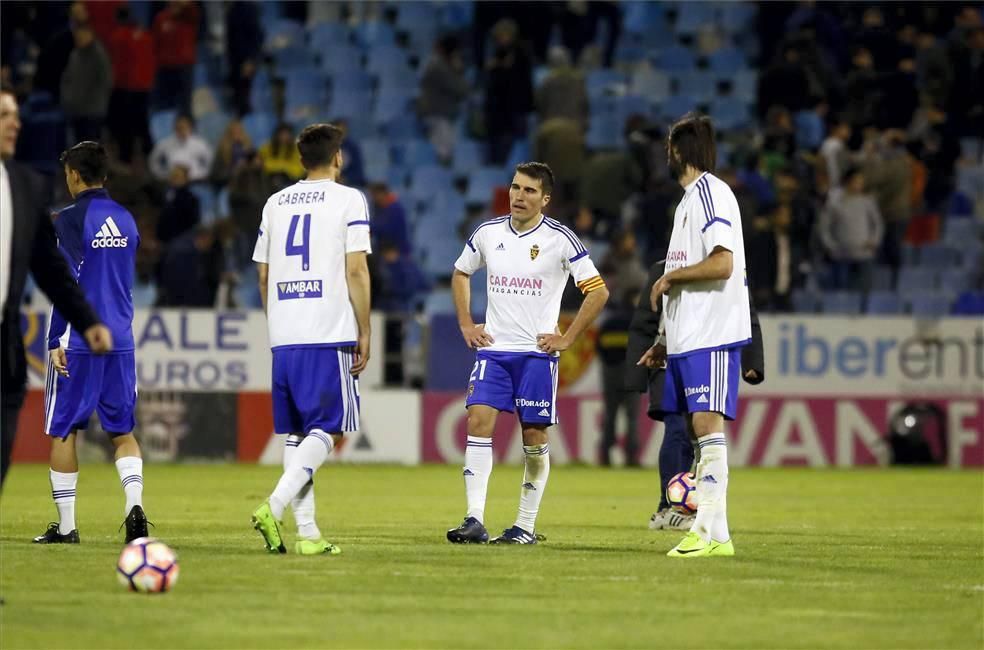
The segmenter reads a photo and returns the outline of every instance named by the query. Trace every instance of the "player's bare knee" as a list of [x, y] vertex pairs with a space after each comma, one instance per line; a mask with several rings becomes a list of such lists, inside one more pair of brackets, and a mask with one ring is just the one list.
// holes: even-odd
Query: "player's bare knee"
[[719, 433], [723, 431], [724, 423], [724, 418], [720, 413], [714, 412], [698, 412], [692, 414], [691, 423], [692, 430], [696, 438], [700, 438], [715, 433]]
[[525, 446], [542, 445], [548, 443], [548, 438], [547, 427], [542, 425], [530, 425], [524, 424], [522, 433], [523, 437], [523, 442]]
[[467, 427], [468, 435], [478, 437], [491, 438], [493, 434], [495, 422], [494, 413], [492, 414], [472, 409], [468, 411]]

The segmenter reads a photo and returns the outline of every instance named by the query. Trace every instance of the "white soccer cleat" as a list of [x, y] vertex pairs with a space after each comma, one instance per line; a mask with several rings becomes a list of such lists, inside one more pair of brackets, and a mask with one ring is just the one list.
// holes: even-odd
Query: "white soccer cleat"
[[671, 508], [667, 508], [653, 514], [649, 522], [649, 530], [682, 530], [689, 531], [695, 520], [695, 515], [691, 515], [683, 514]]

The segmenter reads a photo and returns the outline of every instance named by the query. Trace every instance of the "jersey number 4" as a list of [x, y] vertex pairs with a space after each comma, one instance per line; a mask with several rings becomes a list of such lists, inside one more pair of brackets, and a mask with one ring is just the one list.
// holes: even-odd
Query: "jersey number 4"
[[302, 271], [308, 271], [310, 264], [310, 232], [311, 214], [303, 214], [303, 222], [301, 230], [301, 240], [300, 244], [295, 244], [299, 220], [301, 222], [302, 215], [295, 214], [292, 217], [288, 232], [285, 253], [287, 257], [300, 255], [302, 262]]

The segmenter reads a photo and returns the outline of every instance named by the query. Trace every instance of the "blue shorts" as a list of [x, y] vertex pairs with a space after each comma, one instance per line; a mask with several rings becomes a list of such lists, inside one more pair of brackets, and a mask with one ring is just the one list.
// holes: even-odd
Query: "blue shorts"
[[68, 350], [66, 356], [69, 378], [58, 375], [48, 359], [45, 392], [45, 409], [44, 432], [53, 437], [65, 438], [74, 430], [86, 429], [93, 412], [97, 414], [104, 431], [114, 436], [131, 433], [136, 425], [135, 414], [137, 391], [135, 357], [132, 351], [106, 355], [96, 355], [86, 352], [75, 352]]
[[685, 356], [670, 357], [667, 364], [662, 403], [662, 411], [671, 413], [718, 412], [731, 421], [736, 416], [738, 388], [741, 371], [741, 346], [728, 349], [698, 352]]
[[556, 404], [558, 373], [558, 358], [544, 354], [529, 353], [490, 352], [478, 351], [476, 361], [469, 379], [466, 402], [466, 407], [477, 404], [487, 405], [502, 411], [515, 411], [522, 424], [557, 424]]
[[355, 432], [359, 427], [359, 396], [358, 379], [349, 373], [356, 355], [354, 348], [300, 346], [272, 350], [272, 395], [275, 432], [279, 434], [301, 433], [306, 434], [316, 429], [329, 433]]

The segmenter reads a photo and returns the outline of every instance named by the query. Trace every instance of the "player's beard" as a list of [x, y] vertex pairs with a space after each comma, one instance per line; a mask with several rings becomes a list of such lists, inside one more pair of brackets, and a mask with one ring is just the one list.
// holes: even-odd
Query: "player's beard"
[[669, 172], [675, 181], [679, 181], [685, 173], [685, 166], [672, 151], [668, 157], [668, 164]]

